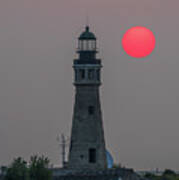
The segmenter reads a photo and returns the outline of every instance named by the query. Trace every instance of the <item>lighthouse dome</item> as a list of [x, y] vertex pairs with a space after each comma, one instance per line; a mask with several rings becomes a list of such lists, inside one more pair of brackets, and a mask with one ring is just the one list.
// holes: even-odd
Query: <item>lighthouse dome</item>
[[86, 26], [86, 30], [80, 35], [79, 40], [96, 40], [96, 38], [94, 34], [95, 33], [90, 32], [89, 27], [90, 26]]

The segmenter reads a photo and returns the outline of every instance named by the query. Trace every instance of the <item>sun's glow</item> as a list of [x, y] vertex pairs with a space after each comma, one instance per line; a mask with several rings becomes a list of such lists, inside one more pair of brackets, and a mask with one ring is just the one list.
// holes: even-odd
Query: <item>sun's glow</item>
[[145, 27], [137, 26], [138, 27], [133, 27], [127, 30], [122, 39], [122, 44], [123, 48], [128, 55], [137, 58], [143, 58], [151, 54], [155, 48], [156, 42], [155, 37], [152, 31]]

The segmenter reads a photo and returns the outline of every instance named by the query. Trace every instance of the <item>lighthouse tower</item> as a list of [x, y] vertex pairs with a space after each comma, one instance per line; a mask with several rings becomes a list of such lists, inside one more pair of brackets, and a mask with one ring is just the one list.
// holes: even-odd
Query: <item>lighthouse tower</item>
[[72, 169], [81, 170], [87, 169], [90, 170], [104, 169], [107, 167], [106, 154], [102, 116], [101, 110], [100, 99], [99, 88], [101, 84], [101, 76], [100, 78], [101, 70], [101, 60], [96, 58], [97, 50], [96, 42], [96, 38], [94, 34], [90, 30], [88, 25], [85, 30], [78, 39], [78, 47], [77, 52], [79, 55], [78, 59], [75, 59], [73, 64], [74, 72], [75, 99], [73, 116], [70, 147], [69, 151], [68, 168]]

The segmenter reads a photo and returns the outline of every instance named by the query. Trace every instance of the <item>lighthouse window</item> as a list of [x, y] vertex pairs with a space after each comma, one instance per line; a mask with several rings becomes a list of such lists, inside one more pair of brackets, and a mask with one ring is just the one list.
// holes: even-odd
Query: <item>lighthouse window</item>
[[75, 81], [77, 81], [77, 70], [75, 68]]
[[88, 72], [88, 79], [91, 80], [93, 79], [94, 75], [94, 70], [93, 69], [89, 69]]
[[92, 163], [96, 163], [96, 149], [92, 148], [90, 148], [89, 151], [89, 162]]
[[80, 69], [80, 75], [81, 79], [84, 79], [85, 77], [85, 70], [84, 69]]
[[89, 106], [88, 109], [88, 114], [90, 115], [94, 114], [94, 110], [95, 110], [94, 106]]
[[97, 80], [100, 81], [100, 70], [98, 68], [97, 73]]

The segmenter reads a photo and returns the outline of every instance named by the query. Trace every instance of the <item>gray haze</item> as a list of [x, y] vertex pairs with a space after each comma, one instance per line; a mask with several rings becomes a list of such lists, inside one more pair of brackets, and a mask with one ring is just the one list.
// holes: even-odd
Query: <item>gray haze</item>
[[[74, 92], [72, 84], [72, 61], [75, 57], [76, 39], [84, 28], [87, 10], [90, 18], [90, 26], [98, 38], [100, 51], [99, 57], [103, 59], [103, 83], [101, 94], [105, 132], [107, 146], [117, 163], [137, 169], [169, 168], [178, 169], [179, 165], [178, 157], [179, 147], [178, 141], [179, 137], [179, 55], [179, 0], [67, 0], [1, 0], [0, 5], [0, 129], [0, 165], [10, 163], [14, 157], [21, 156], [27, 159], [33, 154], [44, 154], [49, 157], [54, 164], [60, 164], [60, 151], [56, 139], [57, 134], [63, 132], [69, 136], [71, 126]], [[156, 34], [157, 46], [153, 54], [147, 58], [138, 60], [128, 57], [121, 48], [121, 37], [127, 29], [136, 25], [146, 26]]]

